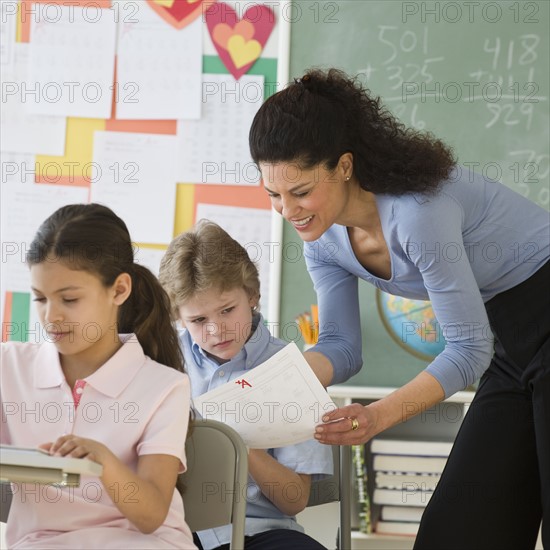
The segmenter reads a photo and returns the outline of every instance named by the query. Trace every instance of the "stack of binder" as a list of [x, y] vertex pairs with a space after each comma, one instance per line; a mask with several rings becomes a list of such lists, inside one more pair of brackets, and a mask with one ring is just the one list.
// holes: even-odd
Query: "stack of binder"
[[385, 534], [416, 535], [422, 514], [439, 480], [452, 446], [452, 442], [444, 441], [429, 441], [374, 438], [371, 444], [374, 478], [373, 503], [380, 507], [378, 520], [375, 526], [375, 532]]

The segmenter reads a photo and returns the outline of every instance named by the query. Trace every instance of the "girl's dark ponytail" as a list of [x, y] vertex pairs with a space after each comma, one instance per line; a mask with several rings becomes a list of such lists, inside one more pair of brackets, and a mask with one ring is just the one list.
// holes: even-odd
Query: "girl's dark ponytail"
[[146, 355], [158, 362], [183, 372], [183, 358], [179, 344], [177, 334], [172, 324], [170, 302], [168, 296], [154, 275], [145, 267], [135, 263], [131, 269], [130, 274], [132, 278], [132, 294], [119, 310], [119, 333], [135, 333]]

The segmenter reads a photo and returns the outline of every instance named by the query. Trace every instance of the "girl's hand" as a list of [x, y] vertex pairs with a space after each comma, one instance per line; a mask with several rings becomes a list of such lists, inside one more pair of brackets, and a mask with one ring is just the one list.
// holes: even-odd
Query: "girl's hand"
[[44, 443], [38, 447], [45, 450], [52, 456], [62, 456], [76, 458], [86, 458], [103, 465], [114, 457], [110, 450], [104, 445], [94, 440], [79, 437], [72, 434], [59, 437], [55, 442]]
[[371, 406], [364, 406], [356, 403], [340, 408], [338, 408], [324, 415], [322, 419], [324, 423], [317, 426], [314, 437], [320, 442], [324, 444], [335, 445], [346, 445], [361, 444], [365, 443], [382, 430], [377, 428], [378, 424], [378, 420], [376, 412]]
[[[75, 435], [65, 435], [52, 442], [45, 443], [38, 446], [54, 456], [59, 456], [90, 459], [102, 465], [103, 469], [100, 479], [103, 486], [113, 503], [124, 516], [143, 533], [150, 534], [160, 527], [166, 519], [174, 493], [180, 461], [176, 456], [161, 454], [149, 454], [138, 457], [137, 471], [133, 470], [122, 462], [103, 444], [91, 439], [82, 438]], [[125, 493], [120, 494], [120, 487], [124, 488]]]

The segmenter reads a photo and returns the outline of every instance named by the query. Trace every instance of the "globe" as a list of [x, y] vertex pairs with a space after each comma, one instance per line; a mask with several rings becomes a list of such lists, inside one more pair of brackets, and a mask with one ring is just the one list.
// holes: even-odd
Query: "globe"
[[384, 326], [394, 341], [404, 349], [413, 355], [424, 360], [431, 360], [445, 348], [445, 342], [441, 329], [429, 301], [410, 299], [385, 293], [377, 289], [376, 294], [377, 307]]

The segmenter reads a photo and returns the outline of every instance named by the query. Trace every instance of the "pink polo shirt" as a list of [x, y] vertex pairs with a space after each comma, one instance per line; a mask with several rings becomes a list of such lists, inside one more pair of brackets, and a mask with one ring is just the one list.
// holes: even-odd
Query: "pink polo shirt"
[[[19, 446], [34, 447], [42, 443], [55, 441], [60, 435], [71, 433], [103, 443], [125, 464], [135, 471], [139, 455], [166, 454], [178, 457], [185, 469], [185, 444], [190, 404], [190, 391], [188, 376], [157, 363], [146, 356], [135, 335], [124, 335], [124, 345], [103, 366], [77, 386], [79, 399], [77, 408], [71, 390], [64, 377], [55, 346], [50, 343], [34, 344], [10, 342], [1, 345], [0, 402], [2, 407], [1, 442]], [[62, 488], [48, 485], [28, 484], [13, 484], [14, 495], [7, 524], [6, 537], [9, 548], [71, 548], [194, 549], [191, 532], [185, 521], [181, 495], [175, 490], [167, 517], [163, 525], [150, 535], [142, 534], [116, 507], [97, 477], [83, 477], [79, 488]], [[120, 486], [118, 498], [139, 499], [132, 487]]]

